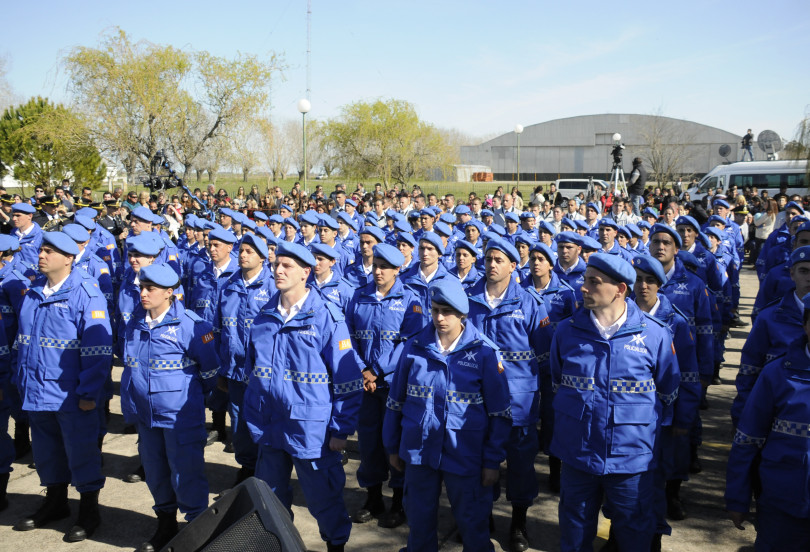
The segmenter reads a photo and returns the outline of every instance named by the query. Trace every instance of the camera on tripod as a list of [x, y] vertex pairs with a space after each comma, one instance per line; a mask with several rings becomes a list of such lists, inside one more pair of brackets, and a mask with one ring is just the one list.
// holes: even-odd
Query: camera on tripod
[[621, 142], [621, 135], [618, 133], [614, 133], [612, 137], [614, 144], [611, 154], [613, 158], [613, 167], [621, 166], [623, 153], [622, 151], [626, 148]]
[[[161, 191], [166, 189], [175, 188], [183, 186], [183, 182], [172, 168], [172, 164], [162, 150], [158, 150], [155, 155], [150, 161], [150, 173], [147, 177], [142, 177], [141, 181], [144, 187], [148, 188], [152, 191]], [[168, 174], [162, 174], [165, 170]]]

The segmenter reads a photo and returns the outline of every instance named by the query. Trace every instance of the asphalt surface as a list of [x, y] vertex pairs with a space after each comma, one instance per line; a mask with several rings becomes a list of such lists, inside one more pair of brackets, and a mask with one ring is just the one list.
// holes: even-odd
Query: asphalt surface
[[[106, 484], [100, 495], [102, 524], [92, 539], [79, 544], [64, 543], [62, 539], [74, 520], [70, 518], [30, 532], [16, 532], [11, 528], [18, 519], [36, 510], [44, 494], [35, 470], [29, 469], [30, 455], [15, 463], [9, 484], [10, 507], [0, 514], [0, 551], [44, 550], [73, 550], [92, 551], [132, 550], [151, 536], [156, 527], [152, 498], [145, 483], [126, 483], [121, 479], [139, 465], [136, 436], [122, 433], [124, 425], [118, 401], [113, 399], [110, 432], [104, 440], [103, 455]], [[673, 528], [672, 536], [663, 538], [663, 549], [667, 551], [692, 552], [711, 550], [715, 552], [752, 551], [755, 532], [749, 523], [746, 531], [736, 530], [724, 514], [723, 495], [725, 480], [725, 464], [732, 436], [729, 410], [734, 394], [734, 380], [739, 362], [740, 351], [750, 326], [732, 330], [727, 344], [726, 361], [721, 372], [722, 385], [712, 386], [709, 391], [710, 409], [702, 412], [705, 441], [700, 451], [704, 470], [682, 486], [681, 494], [688, 517], [685, 521], [670, 522]], [[559, 533], [557, 521], [558, 497], [547, 490], [547, 458], [541, 455], [536, 463], [542, 491], [529, 512], [528, 529], [532, 550], [554, 551], [559, 549]], [[354, 526], [347, 550], [397, 550], [405, 545], [409, 529], [407, 524], [393, 530], [380, 528], [375, 522]], [[215, 496], [230, 487], [236, 476], [237, 466], [232, 455], [224, 452], [224, 446], [218, 443], [206, 449], [207, 471], [212, 504]], [[309, 550], [317, 551], [326, 549], [313, 518], [308, 513], [303, 495], [295, 484], [294, 516], [296, 526]], [[349, 441], [350, 461], [346, 467], [347, 481], [344, 496], [350, 514], [361, 507], [366, 493], [358, 487], [355, 475], [359, 462], [355, 437]], [[443, 496], [439, 516], [440, 550], [461, 551], [448, 502]], [[492, 540], [496, 550], [508, 550], [510, 508], [503, 498], [493, 506], [496, 528]], [[742, 295], [740, 313], [748, 321], [757, 285], [754, 271], [745, 267], [741, 276]], [[608, 523], [602, 519], [595, 547], [597, 551], [607, 535]], [[78, 493], [71, 487], [69, 494], [73, 516], [78, 512]], [[114, 378], [119, 381], [121, 367], [114, 369]], [[390, 489], [384, 489], [384, 494], [390, 498]]]

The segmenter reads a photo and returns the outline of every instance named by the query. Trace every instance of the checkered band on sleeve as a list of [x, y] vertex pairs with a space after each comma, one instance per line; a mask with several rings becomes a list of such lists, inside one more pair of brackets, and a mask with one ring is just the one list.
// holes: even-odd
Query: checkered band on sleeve
[[312, 373], [289, 370], [285, 370], [284, 379], [286, 381], [292, 381], [296, 383], [313, 384], [326, 384], [330, 383], [330, 377], [328, 373]]
[[610, 380], [610, 388], [611, 392], [622, 393], [641, 393], [652, 392], [656, 390], [655, 382], [651, 379], [642, 381], [624, 380], [620, 380]]
[[382, 340], [398, 340], [400, 337], [400, 332], [390, 331], [381, 331], [380, 335]]
[[394, 400], [389, 396], [386, 401], [386, 407], [390, 410], [395, 411], [397, 412], [402, 410], [403, 403]]
[[593, 377], [578, 376], [563, 374], [562, 376], [560, 385], [571, 388], [581, 390], [594, 390], [595, 386], [595, 381]]
[[739, 370], [738, 374], [749, 376], [756, 375], [760, 373], [763, 367], [759, 366], [750, 364], [741, 364]]
[[222, 317], [221, 319], [223, 328], [224, 327], [235, 327], [237, 326], [238, 318], [236, 317]]
[[761, 448], [764, 444], [766, 439], [764, 437], [760, 438], [750, 436], [744, 433], [739, 430], [737, 430], [733, 440], [734, 444], [741, 445], [754, 445]]
[[679, 389], [677, 387], [674, 391], [668, 394], [664, 394], [660, 392], [656, 393], [658, 397], [664, 404], [669, 405], [673, 403], [677, 398]]
[[336, 384], [333, 386], [335, 395], [343, 395], [362, 390], [363, 388], [363, 383], [362, 379], [357, 379], [352, 381]]
[[536, 358], [535, 354], [533, 350], [527, 351], [501, 351], [501, 356], [504, 361], [516, 362], [530, 360]]
[[165, 370], [182, 369], [196, 364], [196, 362], [188, 358], [185, 358], [177, 360], [149, 359], [149, 363], [148, 368], [152, 370]]
[[483, 404], [483, 398], [481, 394], [477, 392], [465, 392], [454, 390], [447, 390], [446, 395], [446, 401], [464, 404]]
[[803, 438], [810, 438], [810, 424], [780, 419], [775, 419], [772, 427], [772, 431]]
[[262, 378], [271, 378], [272, 374], [272, 367], [254, 366], [252, 374], [257, 377]]
[[374, 332], [371, 330], [357, 330], [354, 334], [355, 339], [362, 340], [369, 340], [373, 339]]
[[423, 386], [408, 384], [407, 389], [407, 395], [417, 398], [433, 398], [433, 386]]
[[502, 417], [511, 419], [512, 417], [511, 406], [510, 406], [506, 409], [501, 411], [495, 412], [489, 412], [488, 415], [494, 417]]
[[89, 346], [87, 347], [81, 347], [81, 357], [97, 356], [112, 355], [112, 346]]

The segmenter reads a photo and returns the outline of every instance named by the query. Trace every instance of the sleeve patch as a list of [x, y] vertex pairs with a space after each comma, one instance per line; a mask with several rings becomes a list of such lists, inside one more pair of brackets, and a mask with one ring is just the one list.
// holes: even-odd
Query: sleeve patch
[[115, 244], [111, 243], [106, 246], [106, 249], [111, 250], [115, 248]]
[[92, 319], [105, 319], [106, 315], [105, 311], [101, 310], [93, 310], [91, 314]]
[[413, 305], [413, 309], [412, 309], [414, 313], [422, 313], [422, 309], [420, 305]]
[[214, 338], [213, 332], [209, 332], [202, 336], [202, 340], [203, 344], [207, 344], [213, 340]]
[[502, 362], [499, 361], [498, 364], [498, 372], [499, 374], [504, 372], [504, 368]]
[[339, 350], [344, 350], [351, 349], [351, 340], [349, 339], [344, 339], [339, 342]]
[[102, 268], [101, 270], [100, 268], [100, 273], [103, 274], [109, 274], [109, 270], [106, 268]]
[[545, 327], [549, 325], [550, 324], [550, 320], [549, 317], [545, 317], [544, 319], [540, 321], [540, 327]]
[[676, 354], [676, 350], [675, 349], [674, 344], [671, 344], [672, 352], [674, 354]]

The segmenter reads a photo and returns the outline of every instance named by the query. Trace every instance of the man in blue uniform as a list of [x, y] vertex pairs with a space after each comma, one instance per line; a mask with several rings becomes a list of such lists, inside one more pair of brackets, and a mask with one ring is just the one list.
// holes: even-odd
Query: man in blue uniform
[[[317, 243], [308, 247], [317, 261], [310, 276], [309, 284], [311, 288], [317, 292], [326, 300], [334, 303], [345, 313], [348, 304], [354, 294], [355, 290], [336, 270], [340, 261], [340, 254], [337, 249], [324, 243]], [[327, 215], [328, 220], [334, 220]]]
[[624, 248], [620, 246], [616, 238], [618, 233], [619, 225], [613, 219], [605, 217], [600, 220], [598, 226], [598, 240], [601, 246], [601, 252], [613, 255], [617, 255], [627, 261], [632, 261], [632, 255]]
[[[540, 416], [540, 396], [539, 385], [541, 374], [547, 369], [548, 353], [553, 332], [545, 306], [524, 291], [514, 278], [514, 273], [519, 257], [513, 246], [503, 238], [492, 238], [486, 245], [485, 277], [467, 291], [470, 299], [469, 321], [500, 348], [510, 390], [512, 417], [512, 428], [506, 445], [507, 455], [507, 468], [506, 497], [512, 504], [512, 519], [510, 529], [510, 548], [520, 551], [528, 549], [528, 538], [526, 530], [526, 513], [539, 491], [534, 464], [539, 447], [536, 425]], [[500, 492], [500, 486], [496, 486], [496, 494]]]
[[19, 259], [29, 266], [36, 267], [38, 263], [38, 256], [43, 234], [42, 230], [32, 219], [37, 210], [29, 203], [22, 202], [13, 204], [11, 218], [12, 224], [15, 229], [11, 234], [18, 239], [20, 246]]
[[361, 287], [372, 281], [372, 272], [373, 250], [374, 246], [385, 242], [385, 236], [382, 230], [374, 226], [366, 226], [358, 233], [359, 249], [359, 253], [356, 258], [354, 263], [349, 266], [344, 275], [344, 277], [349, 284], [356, 289]]
[[355, 431], [363, 388], [363, 381], [344, 317], [337, 307], [310, 290], [306, 283], [315, 261], [310, 251], [299, 244], [284, 242], [277, 247], [275, 275], [277, 291], [254, 320], [246, 353], [245, 372], [251, 374], [244, 400], [245, 418], [252, 437], [259, 447], [255, 476], [266, 481], [289, 511], [292, 504], [291, 471], [294, 466], [310, 512], [318, 523], [320, 533], [330, 552], [342, 552], [351, 532], [351, 522], [342, 497], [345, 480], [340, 451], [345, 448], [346, 438]]
[[453, 277], [440, 261], [444, 253], [444, 245], [441, 237], [434, 232], [425, 232], [419, 239], [419, 262], [401, 274], [400, 278], [403, 283], [419, 295], [423, 310], [425, 323], [429, 322], [430, 301], [427, 286], [435, 280]]
[[596, 533], [599, 508], [604, 503], [620, 550], [650, 551], [655, 525], [652, 465], [661, 421], [672, 415], [667, 413], [677, 395], [679, 375], [670, 334], [665, 325], [644, 313], [626, 297], [636, 278], [634, 268], [620, 256], [596, 253], [590, 257], [582, 289], [584, 309], [559, 324], [551, 347], [550, 366], [556, 393], [554, 398], [555, 422], [551, 451], [563, 461], [559, 515], [562, 552], [590, 550]]
[[580, 303], [582, 298], [580, 291], [581, 286], [584, 281], [584, 274], [586, 267], [585, 261], [580, 257], [582, 242], [582, 237], [572, 232], [562, 232], [554, 237], [557, 244], [557, 260], [554, 266], [554, 273], [574, 290], [577, 302]]
[[66, 535], [67, 541], [76, 542], [91, 536], [100, 523], [98, 495], [106, 480], [101, 472], [101, 452], [98, 446], [99, 418], [96, 410], [103, 399], [104, 382], [111, 366], [112, 338], [106, 302], [93, 279], [80, 270], [73, 270], [73, 260], [80, 252], [74, 240], [62, 232], [48, 232], [43, 235], [38, 266], [43, 276], [34, 283], [27, 293], [19, 315], [19, 331], [15, 345], [15, 381], [22, 399], [22, 408], [29, 412], [34, 458], [42, 485], [47, 488], [46, 499], [38, 511], [15, 525], [15, 530], [31, 530], [70, 515], [67, 498], [67, 484], [72, 483], [81, 494], [80, 512], [76, 522]]

